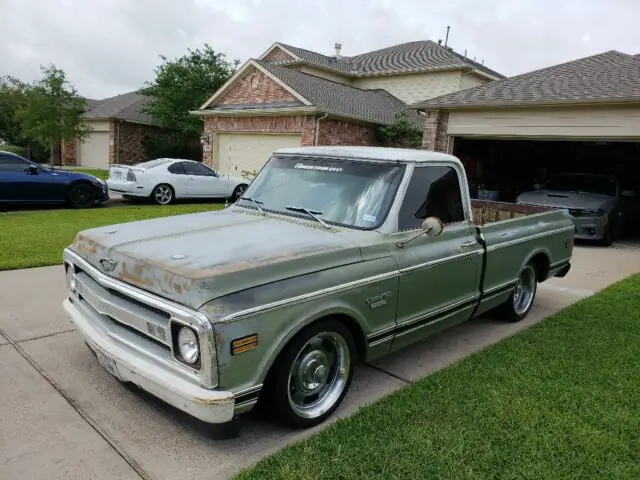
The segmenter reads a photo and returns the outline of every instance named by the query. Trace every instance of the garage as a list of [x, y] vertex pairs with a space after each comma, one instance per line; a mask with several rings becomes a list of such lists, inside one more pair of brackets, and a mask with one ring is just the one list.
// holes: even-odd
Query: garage
[[81, 141], [78, 141], [77, 152], [79, 165], [86, 168], [107, 169], [109, 165], [109, 143], [110, 135], [109, 131], [102, 131], [94, 130], [88, 137]]
[[[633, 228], [635, 235], [640, 229], [640, 57], [615, 51], [604, 53], [493, 82], [419, 103], [413, 106], [426, 115], [423, 148], [450, 152], [462, 160], [469, 177], [471, 192], [474, 197], [510, 202], [519, 200], [566, 209], [571, 214], [576, 225], [576, 238], [597, 239], [614, 224], [618, 234]], [[571, 179], [572, 183], [563, 182], [564, 189], [545, 188], [551, 179]], [[594, 189], [579, 187], [589, 181]], [[561, 174], [573, 174], [569, 176], [557, 177]]]
[[301, 134], [261, 134], [239, 133], [217, 133], [218, 169], [224, 174], [240, 176], [244, 172], [259, 171], [270, 157], [274, 151], [282, 148], [297, 147], [301, 145], [302, 138]]

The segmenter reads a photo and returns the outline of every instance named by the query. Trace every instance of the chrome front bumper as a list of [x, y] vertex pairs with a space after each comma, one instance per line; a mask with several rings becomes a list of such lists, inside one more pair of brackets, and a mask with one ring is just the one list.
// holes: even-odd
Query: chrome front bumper
[[113, 338], [108, 329], [104, 328], [99, 317], [86, 308], [67, 299], [63, 303], [64, 308], [87, 342], [107, 371], [123, 382], [130, 382], [178, 409], [204, 422], [216, 424], [230, 422], [234, 416], [235, 404], [235, 396], [233, 392], [223, 391], [204, 388], [175, 373], [154, 363], [151, 359], [140, 355], [120, 341]]

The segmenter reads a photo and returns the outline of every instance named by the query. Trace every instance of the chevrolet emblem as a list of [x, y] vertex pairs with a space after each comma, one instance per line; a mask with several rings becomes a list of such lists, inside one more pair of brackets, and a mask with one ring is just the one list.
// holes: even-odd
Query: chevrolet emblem
[[105, 272], [110, 272], [114, 270], [116, 266], [117, 262], [109, 258], [105, 257], [101, 258], [99, 262], [102, 268]]

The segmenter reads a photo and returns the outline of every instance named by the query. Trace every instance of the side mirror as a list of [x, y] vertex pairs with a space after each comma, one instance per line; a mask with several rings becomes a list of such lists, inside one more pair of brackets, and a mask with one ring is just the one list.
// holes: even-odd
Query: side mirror
[[422, 229], [425, 234], [429, 236], [438, 236], [442, 233], [444, 226], [443, 222], [439, 218], [435, 217], [427, 217], [422, 223]]
[[632, 190], [624, 190], [621, 192], [621, 196], [627, 198], [635, 198], [636, 196], [636, 192]]
[[27, 173], [30, 175], [38, 175], [38, 169], [36, 166], [30, 165], [27, 169]]

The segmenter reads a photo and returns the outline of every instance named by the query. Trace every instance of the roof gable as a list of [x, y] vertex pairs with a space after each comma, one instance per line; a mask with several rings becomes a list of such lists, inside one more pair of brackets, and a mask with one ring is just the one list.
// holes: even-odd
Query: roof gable
[[279, 43], [275, 43], [265, 53], [259, 57], [260, 60], [272, 62], [273, 61], [285, 61], [300, 60], [296, 56], [289, 51], [285, 50]]
[[640, 64], [636, 57], [616, 51], [610, 51], [534, 71], [423, 101], [413, 105], [414, 108], [432, 108], [516, 105], [536, 105], [560, 103], [584, 103], [610, 101], [640, 101]]
[[361, 89], [323, 78], [301, 72], [297, 70], [277, 65], [265, 63], [263, 67], [306, 98], [321, 111], [337, 116], [381, 124], [392, 123], [396, 114], [403, 112], [419, 126], [422, 122], [420, 116], [399, 99], [385, 90], [379, 89]]

